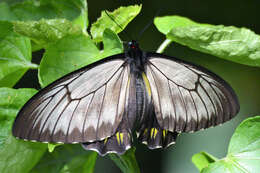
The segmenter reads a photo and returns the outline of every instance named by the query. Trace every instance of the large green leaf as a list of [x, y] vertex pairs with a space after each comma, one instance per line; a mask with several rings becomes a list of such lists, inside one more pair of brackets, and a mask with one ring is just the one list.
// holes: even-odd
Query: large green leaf
[[38, 21], [29, 21], [23, 22], [25, 21], [19, 21], [13, 22], [14, 26], [14, 31], [22, 35], [29, 37], [35, 43], [42, 46], [42, 47], [46, 47], [48, 43], [49, 44], [55, 42], [60, 39], [68, 35], [70, 35], [81, 34], [82, 32], [81, 28], [77, 25], [73, 25], [73, 23], [65, 19], [51, 19], [45, 20], [47, 19], [42, 19]]
[[46, 49], [46, 51], [40, 64], [39, 75], [39, 80], [42, 87], [45, 86], [51, 82], [64, 75], [75, 70], [92, 63], [105, 57], [111, 55], [122, 52], [123, 49], [122, 44], [117, 35], [111, 31], [107, 30], [104, 35], [104, 50], [100, 51], [92, 41], [89, 37], [83, 34], [77, 34], [65, 37], [54, 43], [49, 45]]
[[[15, 16], [14, 20], [27, 21], [36, 21], [44, 18], [45, 19], [52, 19], [63, 18], [67, 19], [71, 21], [74, 21], [82, 26], [83, 30], [87, 27], [88, 23], [87, 14], [87, 2], [84, 0], [26, 0], [26, 1], [19, 3], [17, 3], [8, 8], [4, 8], [10, 11], [11, 11], [13, 16]], [[3, 16], [0, 16], [0, 20], [4, 20]]]
[[[252, 31], [248, 29], [244, 28], [239, 28], [231, 26], [224, 26], [220, 25], [216, 26], [207, 24], [202, 24], [196, 23], [186, 18], [175, 16], [163, 18], [157, 18], [155, 23], [158, 28], [162, 33], [167, 34], [167, 38], [173, 41], [189, 47], [196, 50], [216, 56], [224, 59], [243, 64], [253, 66], [260, 66], [260, 36], [256, 34]], [[160, 26], [160, 24], [165, 22], [166, 20], [166, 24]]]
[[[57, 41], [53, 39], [61, 38], [62, 36], [75, 32], [79, 32], [75, 30], [80, 30], [87, 35], [88, 20], [88, 16], [87, 1], [85, 0], [28, 0], [20, 3], [16, 3], [10, 7], [5, 3], [0, 3], [0, 21], [3, 20], [14, 21], [16, 31], [21, 34], [30, 37], [33, 41], [32, 47], [33, 51], [41, 49], [45, 46], [47, 41]], [[70, 20], [73, 23], [70, 23], [64, 19]], [[77, 23], [77, 27], [72, 25]]]
[[[204, 164], [205, 167], [200, 171], [203, 173], [218, 173], [222, 172], [229, 173], [258, 173], [260, 169], [260, 115], [255, 117], [249, 118], [242, 122], [236, 130], [234, 134], [231, 139], [229, 146], [228, 153], [226, 157], [222, 159], [212, 163], [208, 165]], [[198, 168], [203, 166], [202, 162], [197, 162], [195, 163]]]
[[38, 161], [46, 150], [48, 145], [38, 143], [26, 142], [19, 140], [15, 139], [11, 134], [11, 129], [13, 121], [16, 115], [24, 103], [37, 92], [35, 89], [20, 89], [0, 88], [0, 131], [0, 173], [21, 172], [28, 172]]
[[102, 11], [101, 16], [96, 22], [92, 24], [90, 31], [94, 41], [98, 42], [102, 41], [102, 39], [103, 33], [106, 28], [108, 28], [117, 33], [121, 32], [127, 25], [132, 20], [138, 15], [141, 10], [142, 5], [133, 5], [135, 6], [121, 7], [117, 9], [112, 12], [106, 12], [109, 14], [107, 15], [105, 11]]
[[0, 87], [12, 87], [23, 75], [29, 68], [37, 68], [37, 65], [31, 63], [31, 44], [29, 39], [25, 37], [19, 35], [13, 32], [13, 26], [12, 24], [8, 22], [0, 21]]
[[162, 33], [166, 35], [167, 34], [174, 28], [181, 27], [197, 25], [199, 25], [199, 24], [185, 17], [179, 16], [165, 16], [163, 17], [157, 17], [154, 19], [154, 23], [158, 30]]
[[124, 173], [140, 173], [140, 170], [137, 162], [135, 156], [135, 149], [133, 146], [132, 148], [126, 151], [125, 154], [121, 155], [113, 154], [109, 154], [109, 156], [121, 170]]
[[84, 150], [81, 146], [77, 144], [78, 145], [63, 145], [56, 148], [52, 153], [46, 152], [44, 156], [40, 161], [33, 169], [30, 173], [47, 173], [45, 172], [52, 173], [92, 173], [94, 172], [95, 162], [96, 164], [97, 153], [92, 151], [88, 151]]

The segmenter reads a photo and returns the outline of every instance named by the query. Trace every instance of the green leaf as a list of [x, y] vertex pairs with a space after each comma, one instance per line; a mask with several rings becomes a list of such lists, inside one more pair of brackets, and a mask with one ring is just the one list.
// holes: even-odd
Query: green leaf
[[[15, 5], [11, 6], [11, 10], [14, 15], [21, 21], [36, 21], [45, 18], [45, 19], [49, 19], [64, 18], [73, 21], [75, 20], [85, 26], [88, 23], [86, 13], [87, 15], [87, 5], [85, 0], [37, 0], [39, 1], [32, 0], [28, 0], [21, 3], [16, 3]], [[78, 21], [81, 15], [83, 15], [82, 20]]]
[[38, 161], [46, 150], [48, 145], [38, 143], [26, 142], [19, 140], [15, 139], [11, 134], [11, 130], [13, 121], [16, 115], [24, 103], [37, 92], [35, 89], [18, 89], [4, 88], [0, 88], [0, 148], [0, 173], [21, 172], [28, 172]]
[[[18, 3], [11, 7], [11, 10], [9, 10], [10, 15], [14, 16], [18, 15], [18, 19], [14, 23], [15, 27], [15, 31], [23, 35], [30, 37], [33, 41], [33, 51], [35, 51], [43, 48], [47, 43], [55, 41], [65, 36], [66, 35], [73, 34], [76, 32], [84, 32], [87, 36], [88, 19], [87, 0], [73, 0], [75, 1], [67, 0], [46, 0], [34, 1], [30, 0], [20, 3]], [[1, 15], [0, 18], [1, 21]]]
[[67, 36], [48, 46], [42, 60], [40, 64], [39, 75], [39, 80], [42, 87], [46, 86], [46, 85], [55, 80], [63, 76], [68, 73], [87, 65], [102, 59], [105, 57], [122, 52], [123, 50], [122, 44], [117, 35], [111, 31], [107, 30], [104, 35], [104, 50], [100, 51], [88, 36], [84, 35], [85, 34]]
[[18, 140], [14, 138], [10, 133], [4, 144], [4, 146], [0, 147], [0, 172], [3, 173], [10, 173], [15, 172], [13, 173], [24, 172], [29, 172], [37, 163], [43, 155], [47, 149], [47, 145], [42, 143], [35, 143], [27, 141]]
[[106, 28], [108, 28], [117, 33], [121, 32], [127, 25], [132, 20], [138, 15], [141, 10], [142, 5], [133, 5], [135, 6], [121, 7], [117, 9], [112, 12], [108, 12], [107, 11], [108, 15], [104, 12], [106, 11], [102, 11], [101, 16], [96, 22], [92, 24], [90, 31], [94, 41], [98, 42], [102, 41], [102, 39], [103, 33]]
[[42, 87], [57, 79], [66, 74], [96, 61], [95, 57], [99, 54], [99, 50], [95, 45], [90, 38], [84, 35], [75, 35], [71, 36], [68, 36], [61, 39], [55, 43], [48, 45], [45, 52], [42, 60], [40, 64], [39, 73], [39, 80]]
[[16, 17], [11, 11], [7, 3], [3, 2], [1, 3], [0, 4], [0, 20], [5, 21], [12, 21], [17, 19]]
[[256, 117], [249, 118], [241, 123], [235, 132], [231, 139], [228, 151], [228, 153], [232, 154], [233, 153], [239, 153], [250, 154], [247, 152], [250, 152], [252, 150], [260, 149], [260, 116], [256, 116]]
[[158, 30], [162, 33], [166, 35], [167, 34], [174, 28], [181, 27], [190, 26], [199, 25], [199, 24], [185, 17], [179, 16], [165, 16], [163, 17], [157, 17], [154, 19], [154, 23]]
[[7, 22], [0, 21], [0, 87], [12, 87], [23, 75], [29, 68], [37, 68], [37, 65], [31, 63], [31, 47], [30, 40], [27, 38], [19, 35], [13, 32], [13, 26], [11, 23]]
[[228, 153], [226, 157], [220, 160], [210, 164], [206, 167], [202, 169], [201, 173], [222, 173], [220, 172], [231, 173], [235, 172], [238, 173], [258, 173], [260, 169], [260, 115], [255, 117], [249, 118], [243, 121], [237, 128], [231, 139], [229, 146]]
[[260, 36], [256, 34], [248, 29], [244, 28], [238, 28], [231, 26], [224, 26], [220, 25], [216, 26], [207, 24], [203, 24], [197, 23], [186, 18], [178, 16], [166, 16], [168, 17], [155, 18], [155, 25], [157, 26], [158, 30], [165, 34], [166, 34], [167, 38], [173, 41], [178, 43], [189, 47], [195, 50], [210, 54], [227, 60], [247, 65], [254, 66], [260, 66]]
[[32, 97], [37, 91], [38, 90], [32, 89], [16, 89], [4, 88], [0, 88], [0, 146], [4, 145], [5, 140], [8, 136], [10, 131], [11, 131], [11, 127], [14, 119], [19, 110], [28, 99]]
[[64, 145], [61, 143], [48, 143], [48, 150], [49, 152], [53, 152], [55, 148], [61, 145]]
[[125, 154], [121, 155], [113, 154], [109, 154], [110, 159], [114, 161], [116, 165], [120, 168], [123, 173], [140, 173], [140, 170], [137, 162], [135, 156], [135, 149], [133, 146], [132, 148], [126, 151]]
[[103, 34], [103, 40], [104, 50], [100, 52], [100, 54], [95, 58], [99, 59], [103, 59], [101, 58], [106, 57], [121, 53], [122, 53], [124, 49], [121, 41], [117, 34], [116, 34], [111, 30], [106, 28]]
[[46, 152], [44, 156], [40, 161], [33, 169], [30, 173], [47, 173], [45, 172], [52, 173], [93, 173], [96, 161], [97, 156], [97, 152], [88, 151], [84, 150], [80, 145], [73, 145], [69, 144], [71, 145], [63, 145], [54, 150], [52, 153]]
[[43, 19], [42, 20], [36, 21], [30, 21], [26, 22], [20, 21], [13, 22], [15, 32], [28, 37], [32, 39], [34, 43], [35, 43], [42, 46], [42, 47], [46, 47], [47, 45], [60, 39], [68, 35], [70, 35], [81, 34], [82, 32], [81, 28], [77, 25], [73, 25], [73, 23], [65, 19], [51, 19], [47, 20]]
[[202, 152], [198, 153], [192, 156], [192, 161], [197, 168], [201, 171], [202, 169], [206, 167], [211, 163], [216, 162], [218, 159], [206, 152]]
[[88, 13], [87, 0], [78, 0], [73, 2], [78, 6], [78, 8], [79, 6], [81, 11], [81, 15], [80, 15], [75, 19], [73, 20], [75, 24], [77, 24], [81, 26], [82, 30], [86, 32], [86, 28], [87, 29], [89, 24], [88, 17]]

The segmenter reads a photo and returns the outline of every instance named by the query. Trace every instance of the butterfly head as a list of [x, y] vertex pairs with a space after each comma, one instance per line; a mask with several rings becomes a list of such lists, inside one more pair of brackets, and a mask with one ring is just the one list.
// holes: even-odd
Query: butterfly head
[[139, 45], [137, 41], [133, 40], [129, 42], [128, 41], [128, 46], [130, 50], [139, 50]]

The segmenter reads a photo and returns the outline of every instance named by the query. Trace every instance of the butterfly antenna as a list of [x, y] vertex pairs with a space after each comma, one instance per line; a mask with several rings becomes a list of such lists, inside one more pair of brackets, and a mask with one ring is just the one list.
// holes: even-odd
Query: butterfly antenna
[[[145, 31], [152, 25], [153, 21], [152, 19], [142, 30], [139, 34], [137, 38], [137, 41], [139, 41], [139, 40]], [[161, 8], [156, 12], [155, 17], [157, 17], [161, 11], [162, 8]]]
[[123, 28], [120, 24], [118, 24], [114, 18], [108, 14], [107, 10], [105, 10], [106, 15], [122, 30], [123, 34], [124, 32], [125, 34], [128, 38], [129, 40], [133, 40], [129, 37], [129, 35]]

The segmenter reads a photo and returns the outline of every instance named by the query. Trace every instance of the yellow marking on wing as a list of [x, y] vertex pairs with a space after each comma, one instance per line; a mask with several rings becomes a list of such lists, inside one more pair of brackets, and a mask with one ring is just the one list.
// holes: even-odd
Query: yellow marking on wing
[[116, 134], [116, 136], [118, 144], [120, 144], [120, 136], [118, 131]]
[[155, 128], [151, 128], [150, 134], [150, 138], [154, 138], [154, 140], [156, 136], [158, 132], [159, 131]]
[[153, 136], [154, 140], [156, 136], [158, 132], [158, 131], [155, 127], [154, 129], [154, 134]]
[[150, 84], [145, 73], [142, 73], [142, 75], [144, 82], [145, 86], [149, 96], [151, 96], [151, 89]]
[[145, 128], [144, 133], [144, 135], [147, 134], [148, 130], [149, 129]]
[[163, 130], [163, 138], [165, 138], [168, 132], [168, 130]]
[[154, 137], [153, 136], [154, 128], [151, 128], [150, 134], [150, 138]]
[[123, 142], [123, 138], [124, 134], [122, 133], [120, 133], [120, 137], [121, 145]]
[[105, 145], [107, 142], [108, 138], [105, 138], [104, 143]]

